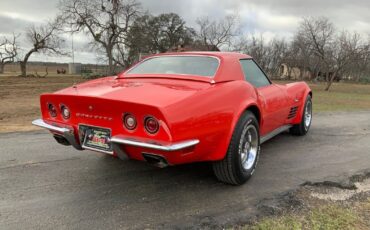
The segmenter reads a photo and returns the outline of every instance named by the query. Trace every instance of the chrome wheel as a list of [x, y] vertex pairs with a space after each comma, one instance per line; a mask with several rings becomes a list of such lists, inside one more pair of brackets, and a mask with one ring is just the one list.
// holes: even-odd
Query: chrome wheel
[[306, 104], [304, 118], [304, 122], [305, 128], [307, 131], [309, 127], [310, 127], [312, 119], [312, 104], [311, 100], [308, 100]]
[[256, 127], [250, 124], [244, 127], [239, 144], [239, 151], [240, 161], [244, 170], [250, 170], [253, 166], [254, 165], [257, 158], [258, 148], [258, 133]]

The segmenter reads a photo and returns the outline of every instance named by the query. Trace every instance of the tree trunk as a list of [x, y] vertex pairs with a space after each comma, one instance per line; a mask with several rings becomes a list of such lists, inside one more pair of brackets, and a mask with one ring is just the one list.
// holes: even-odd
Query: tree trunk
[[301, 67], [303, 68], [300, 68], [300, 71], [299, 80], [303, 80], [304, 72], [305, 67]]
[[337, 72], [334, 72], [331, 77], [327, 76], [328, 78], [327, 84], [325, 90], [325, 91], [329, 91], [330, 88], [337, 74]]
[[33, 52], [35, 52], [37, 51], [33, 49], [29, 51], [25, 56], [23, 60], [23, 61], [20, 62], [21, 74], [24, 77], [28, 76], [27, 75], [26, 66], [29, 58]]
[[4, 73], [4, 69], [5, 65], [2, 63], [0, 63], [0, 74], [3, 74]]
[[27, 76], [26, 65], [27, 63], [23, 61], [20, 62], [21, 75], [22, 77], [26, 77]]
[[113, 60], [113, 56], [112, 49], [114, 49], [109, 46], [108, 47], [107, 45], [106, 50], [108, 61], [108, 74], [111, 75], [115, 74], [114, 71]]
[[108, 56], [108, 66], [109, 66], [108, 70], [110, 75], [113, 75], [114, 73], [113, 59], [111, 55], [109, 58]]
[[326, 86], [325, 91], [329, 91], [330, 88], [332, 84], [332, 81], [328, 81]]

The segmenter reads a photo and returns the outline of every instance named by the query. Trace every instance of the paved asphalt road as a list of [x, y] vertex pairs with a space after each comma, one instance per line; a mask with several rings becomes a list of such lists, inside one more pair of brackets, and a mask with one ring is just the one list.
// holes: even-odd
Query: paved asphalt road
[[338, 180], [370, 167], [370, 112], [323, 114], [315, 116], [312, 128], [306, 137], [294, 137], [287, 134], [279, 135], [263, 145], [260, 161], [256, 173], [248, 183], [238, 187], [225, 185], [216, 181], [208, 164], [197, 164], [158, 169], [141, 162], [129, 161], [121, 161], [112, 157], [89, 151], [79, 151], [56, 144], [50, 135], [45, 131], [4, 134], [0, 135], [0, 229], [28, 229], [32, 228], [53, 229], [114, 229], [157, 228], [211, 227], [227, 224], [243, 223], [256, 209], [256, 205], [260, 200], [273, 197], [288, 190], [296, 188], [305, 181]]

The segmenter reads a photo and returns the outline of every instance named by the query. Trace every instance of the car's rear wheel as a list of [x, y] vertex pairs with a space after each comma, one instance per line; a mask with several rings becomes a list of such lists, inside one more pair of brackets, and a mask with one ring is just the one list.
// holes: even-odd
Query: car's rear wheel
[[305, 102], [304, 109], [300, 123], [295, 125], [291, 128], [290, 129], [290, 133], [294, 135], [301, 136], [305, 135], [308, 131], [311, 125], [312, 121], [312, 99], [310, 95], [308, 95]]
[[241, 117], [236, 126], [229, 145], [227, 153], [224, 159], [213, 163], [213, 169], [216, 176], [222, 182], [235, 185], [239, 185], [245, 183], [254, 173], [258, 160], [260, 149], [259, 127], [257, 119], [251, 111], [246, 111]]

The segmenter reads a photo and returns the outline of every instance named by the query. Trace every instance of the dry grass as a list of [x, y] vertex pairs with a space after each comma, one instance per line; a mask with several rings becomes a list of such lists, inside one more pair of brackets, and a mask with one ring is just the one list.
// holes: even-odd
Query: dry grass
[[[352, 191], [356, 191], [357, 194], [344, 200], [320, 199], [313, 196], [313, 192], [320, 193], [337, 193], [337, 190], [346, 190], [334, 187], [301, 187], [295, 194], [295, 199], [300, 201], [299, 207], [295, 206], [291, 206], [281, 213], [280, 214], [262, 218], [249, 225], [235, 228], [235, 229], [256, 230], [283, 230], [287, 229], [296, 230], [337, 230], [341, 229], [366, 230], [370, 230], [370, 192], [362, 189], [360, 185], [356, 185], [357, 189]], [[369, 186], [369, 180], [365, 180], [361, 183], [365, 186]]]
[[[346, 207], [336, 204], [332, 204], [328, 205], [320, 206], [313, 208], [309, 211], [305, 213], [295, 214], [289, 214], [278, 217], [266, 218], [255, 224], [250, 226], [245, 227], [242, 229], [259, 230], [287, 230], [285, 229], [298, 230], [304, 229], [311, 230], [321, 230], [356, 229], [367, 229], [365, 221], [366, 221], [362, 215], [352, 208]], [[361, 203], [357, 205], [361, 208], [369, 204], [366, 202]]]
[[27, 131], [37, 129], [30, 124], [32, 120], [40, 117], [39, 102], [39, 95], [43, 93], [56, 91], [56, 90], [61, 89], [84, 80], [79, 76], [49, 76], [45, 78], [25, 78], [14, 76], [0, 76], [0, 132]]
[[[4, 75], [0, 75], [0, 132], [26, 131], [37, 129], [31, 125], [31, 121], [40, 116], [39, 107], [39, 95], [46, 92], [52, 92], [86, 80], [79, 76], [57, 75], [50, 75], [45, 78], [26, 78]], [[335, 111], [340, 110], [344, 111], [359, 110], [370, 110], [370, 85], [362, 85], [339, 83], [335, 83], [330, 92], [323, 92], [324, 84], [310, 84], [313, 90], [314, 98], [314, 112], [329, 111]]]
[[[294, 192], [285, 197], [280, 204], [286, 208], [279, 212], [275, 212], [275, 215], [263, 217], [246, 226], [242, 226], [236, 229], [267, 230], [303, 229], [306, 230], [335, 230], [343, 229], [370, 230], [370, 172], [363, 174], [359, 174], [350, 178], [348, 182], [335, 182], [326, 185], [320, 184], [301, 186]], [[350, 196], [342, 196], [346, 193], [350, 194]], [[348, 187], [339, 187], [347, 184]], [[319, 193], [323, 196], [318, 196]]]

